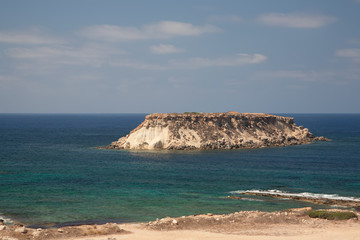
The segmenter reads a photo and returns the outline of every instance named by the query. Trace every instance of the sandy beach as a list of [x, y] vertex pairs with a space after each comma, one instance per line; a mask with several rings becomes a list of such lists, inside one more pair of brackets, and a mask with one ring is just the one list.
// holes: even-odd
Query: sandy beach
[[[128, 233], [124, 233], [105, 235], [101, 235], [77, 237], [60, 237], [56, 239], [73, 240], [131, 240], [135, 239], [140, 240], [160, 240], [167, 239], [175, 240], [186, 239], [190, 240], [207, 239], [216, 239], [220, 240], [224, 239], [261, 240], [267, 239], [272, 240], [299, 239], [308, 240], [336, 240], [340, 239], [349, 240], [358, 240], [360, 235], [360, 223], [350, 223], [346, 222], [342, 223], [328, 223], [327, 221], [326, 226], [318, 227], [293, 225], [287, 224], [274, 226], [270, 225], [266, 227], [257, 228], [258, 226], [254, 225], [253, 229], [243, 230], [239, 232], [211, 232], [203, 230], [185, 230], [163, 231], [148, 230], [139, 225], [128, 224], [118, 225], [125, 230], [130, 232]], [[33, 238], [19, 238], [4, 236], [0, 236], [0, 240], [35, 239]]]
[[8, 226], [2, 225], [0, 235], [0, 240], [34, 240], [53, 239], [76, 240], [121, 240], [136, 239], [143, 240], [172, 239], [176, 240], [185, 239], [237, 239], [254, 240], [267, 239], [271, 240], [294, 239], [316, 240], [327, 239], [325, 240], [334, 239], [354, 240], [359, 239], [360, 233], [360, 229], [359, 212], [354, 212], [358, 217], [345, 220], [330, 220], [315, 218], [310, 218], [307, 213], [311, 208], [302, 208], [273, 212], [245, 211], [221, 215], [205, 214], [186, 216], [175, 218], [168, 217], [150, 222], [146, 223], [119, 224], [113, 223], [109, 223], [102, 225], [92, 225], [72, 226], [60, 228], [40, 229], [32, 229], [20, 225]]
[[68, 238], [68, 240], [126, 240], [131, 240], [135, 239], [140, 240], [161, 240], [165, 239], [178, 240], [186, 239], [191, 240], [209, 239], [224, 240], [240, 239], [245, 240], [262, 240], [266, 239], [271, 240], [299, 239], [308, 240], [319, 240], [324, 239], [328, 240], [337, 239], [355, 240], [359, 239], [360, 233], [360, 224], [348, 223], [327, 223], [326, 226], [319, 227], [303, 226], [286, 224], [273, 226], [274, 225], [264, 226], [258, 229], [255, 224], [252, 229], [242, 229], [238, 232], [211, 232], [203, 230], [186, 230], [164, 231], [145, 230], [137, 225], [122, 225], [121, 227], [132, 232], [129, 234], [113, 235], [92, 237]]

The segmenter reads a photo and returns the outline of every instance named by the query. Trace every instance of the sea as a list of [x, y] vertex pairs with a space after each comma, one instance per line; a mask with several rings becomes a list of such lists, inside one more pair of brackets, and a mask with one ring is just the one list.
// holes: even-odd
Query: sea
[[[173, 217], [204, 213], [223, 214], [248, 210], [271, 211], [310, 206], [316, 209], [333, 207], [285, 199], [242, 195], [242, 191], [260, 191], [341, 199], [349, 198], [360, 202], [360, 114], [278, 114], [295, 118], [295, 124], [305, 126], [316, 136], [325, 136], [332, 141], [302, 145], [269, 148], [230, 150], [150, 151], [110, 150], [96, 149], [100, 146], [105, 146], [127, 134], [144, 120], [146, 114], [0, 114], [0, 218], [9, 224], [19, 222], [31, 227], [46, 227], [113, 222], [144, 222], [168, 216]], [[228, 195], [242, 197], [242, 199], [228, 199]]]

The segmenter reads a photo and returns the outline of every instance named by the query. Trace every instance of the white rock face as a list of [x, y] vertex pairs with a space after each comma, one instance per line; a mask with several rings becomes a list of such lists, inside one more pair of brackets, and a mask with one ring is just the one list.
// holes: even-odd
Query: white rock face
[[169, 138], [170, 136], [168, 127], [167, 127], [156, 126], [151, 128], [145, 129], [147, 128], [142, 128], [132, 134], [130, 134], [125, 144], [129, 146], [128, 148], [137, 149], [137, 148], [146, 149], [163, 148], [165, 143], [169, 143]]
[[151, 114], [146, 117], [145, 121], [141, 124], [128, 135], [109, 145], [105, 148], [112, 149], [176, 149], [180, 150], [189, 149], [222, 149], [253, 148], [275, 146], [282, 146], [299, 144], [303, 144], [318, 140], [328, 140], [322, 137], [316, 138], [310, 133], [307, 128], [297, 127], [292, 118], [267, 114], [243, 113], [229, 112], [224, 113], [168, 114]]

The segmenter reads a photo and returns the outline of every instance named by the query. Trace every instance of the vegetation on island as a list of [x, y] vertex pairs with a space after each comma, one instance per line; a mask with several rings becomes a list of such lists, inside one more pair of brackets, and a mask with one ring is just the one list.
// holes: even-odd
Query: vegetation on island
[[184, 114], [199, 114], [199, 112], [184, 112]]
[[357, 216], [355, 213], [351, 212], [335, 212], [322, 210], [318, 210], [316, 211], [311, 211], [308, 213], [309, 217], [314, 218], [320, 218], [330, 220], [345, 220], [353, 218], [357, 218]]

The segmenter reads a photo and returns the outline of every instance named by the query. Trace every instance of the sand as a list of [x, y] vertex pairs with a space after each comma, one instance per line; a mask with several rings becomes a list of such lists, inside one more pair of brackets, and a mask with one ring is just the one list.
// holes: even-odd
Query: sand
[[319, 228], [314, 228], [310, 226], [305, 227], [301, 227], [294, 225], [284, 225], [270, 226], [267, 228], [256, 229], [256, 225], [253, 229], [249, 229], [245, 231], [230, 233], [217, 233], [199, 230], [180, 230], [166, 231], [146, 230], [138, 225], [121, 225], [121, 228], [131, 232], [132, 233], [126, 234], [99, 236], [72, 238], [66, 238], [69, 240], [131, 240], [135, 239], [138, 240], [162, 240], [166, 239], [177, 240], [181, 240], [185, 239], [192, 240], [204, 239], [229, 240], [235, 239], [248, 240], [289, 240], [293, 239], [312, 240], [336, 240], [360, 240], [360, 224], [354, 224], [345, 222], [347, 223], [328, 223], [327, 226]]

